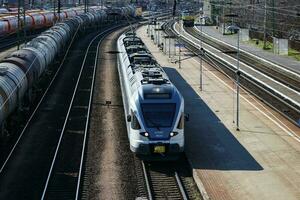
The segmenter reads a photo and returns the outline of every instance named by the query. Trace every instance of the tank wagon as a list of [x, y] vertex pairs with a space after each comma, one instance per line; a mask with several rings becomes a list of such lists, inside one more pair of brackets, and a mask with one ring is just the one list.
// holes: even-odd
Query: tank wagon
[[130, 32], [122, 35], [118, 40], [118, 53], [118, 67], [122, 92], [124, 107], [126, 118], [127, 132], [130, 144], [130, 149], [138, 155], [149, 157], [162, 157], [159, 155], [169, 155], [165, 157], [177, 157], [180, 153], [184, 151], [184, 123], [185, 119], [184, 110], [184, 100], [182, 96], [176, 88], [171, 82], [161, 66], [157, 62], [145, 46], [141, 39], [137, 37], [134, 33]]
[[104, 23], [106, 19], [106, 12], [97, 8], [92, 8], [89, 13], [79, 14], [72, 18], [60, 23], [57, 23], [46, 31], [26, 44], [24, 48], [14, 52], [0, 62], [0, 124], [3, 125], [3, 123], [10, 114], [19, 106], [26, 96], [30, 96], [30, 89], [39, 79], [49, 64], [53, 62], [54, 59], [63, 48], [69, 42], [76, 32], [77, 29], [84, 29], [87, 27], [92, 26], [98, 23]]
[[[55, 21], [63, 21], [70, 18], [71, 18], [82, 13], [73, 9], [63, 10], [60, 14], [54, 14], [54, 13], [50, 11], [34, 12], [30, 12], [26, 13], [25, 19], [25, 23], [23, 22], [23, 18], [21, 18], [21, 23], [25, 26], [27, 30], [34, 30], [48, 27], [53, 25]], [[12, 15], [8, 16], [2, 17], [0, 19], [0, 36], [3, 35], [7, 35], [16, 33], [18, 26], [18, 20], [17, 15], [14, 16]]]
[[[27, 30], [35, 30], [52, 26], [55, 22], [62, 22], [68, 19], [81, 15], [84, 13], [84, 9], [81, 7], [77, 8], [75, 8], [63, 10], [62, 12], [58, 14], [54, 14], [53, 11], [34, 12], [30, 12], [26, 13], [25, 19], [25, 23], [21, 22], [26, 29]], [[15, 16], [11, 16], [1, 17], [0, 20], [0, 36], [13, 34], [17, 32], [18, 26], [18, 22], [17, 13]], [[85, 18], [89, 18], [98, 17], [104, 16], [105, 11], [99, 7], [95, 6], [89, 8], [90, 12], [86, 13]], [[121, 9], [121, 12], [129, 14], [131, 8], [130, 8], [125, 7]], [[131, 13], [130, 16], [134, 16]], [[23, 18], [21, 18], [22, 22]]]

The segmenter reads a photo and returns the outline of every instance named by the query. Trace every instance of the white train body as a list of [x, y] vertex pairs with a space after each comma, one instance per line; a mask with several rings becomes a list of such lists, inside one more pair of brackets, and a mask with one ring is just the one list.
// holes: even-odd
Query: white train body
[[128, 33], [122, 35], [118, 40], [118, 66], [124, 106], [128, 136], [130, 144], [130, 149], [137, 154], [146, 155], [163, 154], [165, 155], [178, 154], [184, 150], [184, 100], [178, 90], [170, 81], [168, 77], [162, 68], [155, 60], [139, 38], [132, 33]]

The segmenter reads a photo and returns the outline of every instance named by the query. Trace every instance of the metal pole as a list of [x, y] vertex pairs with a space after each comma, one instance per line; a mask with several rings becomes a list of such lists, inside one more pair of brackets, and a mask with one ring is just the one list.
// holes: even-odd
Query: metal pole
[[54, 24], [55, 24], [57, 20], [56, 15], [56, 7], [55, 0], [53, 0], [53, 6], [54, 20]]
[[160, 40], [159, 35], [159, 29], [158, 31], [159, 27], [159, 22], [157, 22], [156, 31], [156, 39], [157, 43], [156, 43], [158, 47], [159, 45], [159, 38]]
[[147, 35], [149, 38], [150, 32], [150, 23], [151, 21], [149, 17], [148, 22], [147, 31]]
[[266, 39], [267, 35], [266, 31], [267, 21], [267, 0], [265, 0], [265, 6], [264, 10], [265, 8], [264, 13], [264, 43], [263, 48], [266, 49], [266, 41], [267, 37]]
[[61, 0], [58, 0], [58, 5], [57, 9], [58, 17], [59, 20], [57, 21], [60, 21], [61, 5]]
[[167, 40], [165, 36], [167, 35], [163, 34], [164, 36], [164, 43], [163, 50], [165, 55], [167, 52], [167, 48], [166, 45], [167, 47], [166, 43], [167, 45]]
[[23, 35], [24, 33], [23, 38], [25, 44], [26, 42], [26, 11], [25, 4], [25, 0], [23, 0]]
[[20, 8], [21, 0], [18, 0], [18, 24], [17, 35], [18, 43], [17, 48], [19, 51], [20, 47], [20, 28], [21, 30], [20, 24], [21, 26], [20, 17]]
[[222, 33], [224, 36], [225, 32], [225, 9], [224, 11], [225, 7], [224, 9], [225, 5], [223, 1], [222, 4], [222, 23], [223, 21], [222, 28]]
[[89, 12], [89, 2], [90, 1], [86, 0], [86, 11]]
[[154, 39], [154, 43], [156, 46], [157, 42], [157, 20], [154, 25], [154, 37], [155, 35]]
[[158, 23], [158, 27], [156, 32], [157, 34], [157, 45], [159, 48], [160, 44], [160, 32], [159, 28], [160, 30], [159, 25]]
[[202, 28], [202, 24], [201, 23], [201, 28], [200, 35], [201, 33], [200, 39], [201, 37], [200, 42], [200, 89], [202, 92], [203, 88], [203, 64], [202, 57], [203, 53], [202, 38], [202, 30], [203, 32]]
[[171, 38], [169, 36], [168, 40], [169, 38], [169, 45], [168, 43], [169, 49], [169, 60], [171, 57]]
[[273, 14], [272, 16], [273, 20], [272, 18], [273, 28], [273, 37], [275, 37], [275, 4], [274, 0], [272, 0], [272, 2], [273, 10], [272, 8]]
[[[203, 70], [202, 55], [203, 51], [202, 53], [203, 46], [202, 48], [202, 34], [203, 28], [202, 30], [203, 26], [202, 28], [203, 24], [202, 25], [203, 17], [204, 16], [200, 17], [201, 13], [200, 14], [200, 9], [199, 7], [200, 26], [201, 26], [200, 35], [200, 91], [204, 90], [203, 89]], [[199, 0], [199, 5], [200, 7], [200, 1], [202, 0]]]
[[175, 38], [172, 40], [174, 49], [173, 52], [174, 53], [173, 58], [176, 57], [177, 53], [176, 48], [176, 42]]
[[237, 114], [236, 112], [237, 117], [236, 122], [236, 127], [237, 125], [236, 130], [238, 131], [240, 130], [239, 125], [239, 121], [240, 107], [239, 103], [240, 89], [240, 84], [239, 80], [240, 72], [239, 59], [240, 49], [239, 51], [240, 43], [240, 38], [239, 33], [240, 35], [240, 30], [238, 30], [238, 34], [237, 51], [237, 71], [236, 75], [237, 81], [237, 98], [236, 96], [237, 100]]
[[178, 41], [179, 49], [179, 59], [178, 63], [179, 65], [179, 69], [181, 69], [181, 39], [182, 29], [180, 17], [179, 18], [179, 23], [180, 29], [180, 33]]

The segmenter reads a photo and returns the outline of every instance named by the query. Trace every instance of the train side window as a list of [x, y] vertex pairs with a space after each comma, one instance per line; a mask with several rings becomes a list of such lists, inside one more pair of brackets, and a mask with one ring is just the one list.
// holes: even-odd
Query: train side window
[[183, 129], [184, 127], [184, 113], [181, 113], [181, 116], [177, 126], [177, 129]]
[[137, 118], [133, 112], [131, 112], [132, 119], [131, 124], [131, 128], [135, 130], [137, 130], [141, 129], [139, 122]]

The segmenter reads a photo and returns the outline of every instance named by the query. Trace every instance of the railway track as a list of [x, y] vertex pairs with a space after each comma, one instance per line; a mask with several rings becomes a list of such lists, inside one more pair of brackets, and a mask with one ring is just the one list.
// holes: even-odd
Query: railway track
[[[52, 81], [10, 153], [1, 168], [0, 173], [0, 199], [35, 199], [39, 198], [46, 199], [65, 199], [74, 198], [78, 196], [83, 158], [85, 145], [86, 132], [88, 125], [88, 118], [90, 110], [90, 102], [92, 95], [96, 60], [96, 54], [98, 50], [98, 44], [105, 35], [119, 28], [120, 24], [104, 31], [99, 34], [89, 34], [77, 44], [77, 48], [83, 50], [85, 44], [89, 44], [84, 55], [79, 54], [75, 57], [67, 54], [62, 65], [69, 65], [69, 68], [64, 67], [58, 70]], [[84, 60], [81, 66], [78, 66], [78, 61]], [[70, 51], [69, 54], [75, 53]]]
[[176, 170], [168, 164], [164, 163], [155, 163], [143, 162], [142, 160], [142, 164], [144, 175], [144, 179], [145, 177], [147, 191], [149, 200], [158, 199], [168, 199], [181, 200], [181, 199], [185, 200], [189, 199], [186, 193], [182, 182]]
[[[268, 63], [260, 61], [258, 59], [243, 52], [240, 52], [240, 61], [246, 63], [247, 65], [256, 69], [282, 83], [287, 85], [292, 88], [298, 91], [300, 91], [300, 79], [292, 74], [279, 69]], [[188, 33], [194, 37], [215, 48], [218, 49], [223, 52], [227, 53], [228, 51], [230, 56], [235, 57], [234, 53], [236, 49], [224, 44], [219, 43], [203, 35], [201, 36], [194, 28], [190, 27], [186, 27], [185, 29]]]
[[[244, 67], [245, 71], [240, 71], [240, 85], [259, 99], [267, 104], [276, 110], [296, 125], [300, 126], [299, 122], [300, 116], [300, 109], [298, 100], [299, 96], [299, 92], [286, 88], [287, 86], [272, 80], [271, 78], [264, 74], [258, 74], [261, 73], [249, 68], [245, 68]], [[231, 77], [232, 81], [236, 79], [236, 70], [235, 66], [230, 65], [225, 59], [225, 61], [221, 58], [208, 51], [204, 48], [204, 53], [201, 57], [208, 63], [209, 63], [218, 70], [230, 77]], [[199, 45], [194, 41], [198, 38], [186, 39], [185, 37], [181, 37], [181, 41], [186, 45], [184, 46], [196, 56], [200, 57], [201, 53], [199, 49]], [[169, 21], [163, 25], [166, 34], [168, 35], [177, 37], [178, 33], [174, 29], [174, 21]], [[286, 94], [291, 94], [296, 101], [285, 96], [280, 92], [286, 92]], [[276, 85], [273, 89], [268, 84], [272, 84]], [[263, 82], [259, 79], [262, 78], [268, 81]]]
[[[85, 148], [86, 141], [88, 130], [92, 96], [93, 96], [93, 91], [96, 69], [98, 58], [99, 46], [105, 36], [117, 28], [113, 28], [99, 34], [91, 41], [86, 52], [79, 76], [77, 80], [76, 84], [65, 121], [55, 153], [41, 199], [78, 199], [79, 195], [80, 185]], [[67, 158], [69, 162], [65, 162]], [[76, 146], [76, 149], [72, 148]]]
[[[137, 159], [136, 163], [140, 163], [141, 167], [137, 167], [138, 175], [144, 177], [142, 182], [145, 184], [139, 187], [146, 192], [141, 192], [145, 198], [150, 200], [159, 199], [185, 200], [190, 199], [199, 200], [203, 199], [192, 177], [191, 169], [190, 168], [188, 162], [185, 157], [183, 157], [177, 161], [164, 162], [142, 161]], [[141, 183], [138, 184], [141, 185]]]
[[[4, 51], [8, 49], [18, 45], [17, 35], [16, 34], [12, 34], [14, 35], [4, 36], [0, 39], [0, 52]], [[38, 30], [31, 34], [26, 36], [26, 40], [28, 41], [36, 37], [42, 32], [46, 30], [47, 29], [40, 29], [42, 30]], [[23, 40], [19, 42], [21, 43], [20, 44], [24, 43], [24, 40]]]

